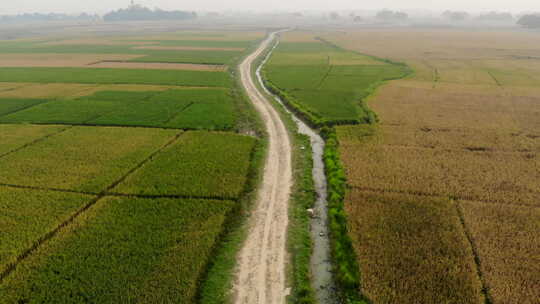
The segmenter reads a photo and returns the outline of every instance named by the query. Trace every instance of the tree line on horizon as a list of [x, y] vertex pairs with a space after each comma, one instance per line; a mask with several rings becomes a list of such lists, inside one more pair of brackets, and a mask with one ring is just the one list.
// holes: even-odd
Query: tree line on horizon
[[157, 8], [153, 10], [136, 4], [132, 4], [128, 8], [115, 10], [108, 13], [102, 17], [96, 14], [83, 13], [79, 15], [72, 15], [56, 13], [27, 13], [16, 15], [0, 15], [0, 23], [33, 22], [64, 21], [84, 21], [103, 20], [107, 22], [122, 21], [140, 21], [173, 20], [187, 20], [197, 18], [197, 13], [185, 11], [167, 11]]
[[155, 10], [150, 9], [137, 4], [133, 4], [125, 9], [121, 9], [111, 12], [103, 16], [104, 21], [140, 21], [163, 20], [186, 20], [198, 18], [196, 12], [178, 11], [180, 10], [172, 11], [167, 11], [156, 8]]

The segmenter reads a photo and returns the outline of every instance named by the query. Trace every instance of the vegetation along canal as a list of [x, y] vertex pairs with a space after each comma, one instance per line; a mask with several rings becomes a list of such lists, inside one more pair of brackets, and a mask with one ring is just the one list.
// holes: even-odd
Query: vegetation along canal
[[324, 168], [323, 155], [325, 144], [324, 140], [315, 130], [310, 127], [290, 111], [286, 107], [280, 98], [268, 90], [265, 86], [261, 74], [261, 70], [270, 58], [273, 52], [279, 44], [279, 35], [272, 49], [257, 70], [257, 79], [268, 95], [272, 95], [274, 99], [282, 105], [291, 116], [298, 127], [298, 132], [305, 135], [309, 136], [312, 148], [313, 160], [313, 176], [317, 197], [313, 210], [313, 217], [311, 221], [311, 233], [313, 244], [313, 250], [311, 260], [312, 282], [318, 302], [322, 304], [333, 303], [337, 303], [337, 298], [335, 294], [336, 288], [333, 280], [331, 256], [327, 215], [327, 182]]

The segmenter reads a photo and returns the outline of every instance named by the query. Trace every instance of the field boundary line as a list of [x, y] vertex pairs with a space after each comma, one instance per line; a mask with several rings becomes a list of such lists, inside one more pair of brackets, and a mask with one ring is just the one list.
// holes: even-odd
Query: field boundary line
[[66, 189], [55, 188], [41, 187], [35, 186], [23, 185], [4, 183], [0, 183], [0, 187], [4, 187], [20, 189], [43, 191], [69, 193], [87, 195], [92, 195], [96, 196], [100, 194], [97, 192], [89, 192], [81, 191]]
[[177, 112], [175, 113], [165, 121], [162, 123], [167, 124], [179, 115], [195, 104], [195, 102], [191, 102]]
[[333, 68], [333, 65], [329, 64], [331, 63], [330, 55], [327, 55], [327, 60], [328, 68], [325, 74], [322, 78], [318, 84], [315, 89], [319, 91], [326, 80], [330, 75], [331, 72]]
[[431, 193], [419, 191], [402, 190], [392, 189], [386, 189], [349, 185], [350, 188], [355, 189], [359, 191], [365, 192], [382, 193], [388, 193], [409, 195], [425, 197], [442, 198], [449, 198], [455, 200], [460, 200], [476, 202], [487, 204], [498, 204], [510, 206], [515, 206], [533, 208], [540, 208], [540, 207], [532, 204], [520, 203], [512, 203], [501, 201], [489, 200], [485, 200], [471, 197], [459, 196], [445, 194], [435, 193]]
[[[130, 125], [99, 124], [85, 123], [73, 123], [51, 122], [33, 122], [32, 125], [46, 125], [44, 126], [51, 125], [67, 126], [76, 127], [99, 127], [122, 128], [144, 128], [149, 129], [172, 130], [178, 130], [187, 132], [188, 131], [205, 131], [204, 129], [192, 128], [179, 128], [156, 126]], [[221, 129], [214, 130], [205, 130], [208, 132], [226, 132], [231, 130]], [[0, 124], [15, 125], [23, 125], [23, 123], [16, 122], [12, 123], [2, 123]], [[100, 115], [90, 119], [90, 121], [98, 118], [102, 116]]]
[[168, 195], [134, 194], [114, 192], [108, 192], [104, 195], [115, 197], [126, 197], [146, 199], [188, 199], [207, 200], [230, 201], [236, 201], [239, 199], [235, 197], [213, 196], [207, 196], [185, 195], [172, 194]]
[[495, 77], [491, 71], [487, 71], [487, 72], [494, 81], [498, 87], [499, 86], [500, 88], [504, 88], [504, 87], [500, 81]]
[[106, 196], [107, 198], [107, 193], [148, 162], [152, 160], [155, 156], [176, 142], [184, 132], [180, 132], [174, 136], [174, 137], [144, 159], [118, 179], [101, 191], [95, 197], [57, 226], [52, 230], [46, 233], [20, 254], [15, 261], [7, 265], [5, 269], [0, 272], [0, 283], [16, 269], [18, 265], [24, 261], [29, 256], [38, 249], [45, 243], [54, 237], [63, 229], [73, 222], [77, 218]]
[[[215, 196], [202, 196], [194, 195], [172, 194], [157, 195], [149, 194], [135, 194], [115, 192], [107, 192], [103, 195], [114, 197], [126, 197], [148, 199], [187, 199], [208, 200], [231, 201], [236, 201], [239, 199], [235, 197]], [[12, 184], [4, 183], [0, 183], [0, 187], [31, 190], [67, 193], [86, 195], [93, 196], [97, 196], [101, 194], [101, 192], [92, 192], [55, 188], [41, 187], [33, 186]]]
[[54, 132], [38, 138], [32, 141], [14, 149], [3, 154], [0, 154], [0, 158], [2, 158], [14, 153], [15, 153], [28, 147], [43, 141], [49, 138], [57, 135], [69, 130], [73, 128], [75, 126], [70, 125], [66, 125], [68, 126], [56, 132]]
[[[36, 98], [36, 100], [42, 100], [44, 101], [34, 104], [30, 105], [5, 113], [0, 116], [0, 118], [13, 114], [29, 109], [36, 106], [50, 102], [54, 100], [54, 99], [47, 100], [45, 99]], [[26, 99], [24, 98], [12, 98], [15, 99]], [[4, 97], [0, 97], [0, 99], [5, 99]], [[31, 99], [33, 98], [28, 98]], [[11, 99], [10, 97], [9, 99]]]
[[493, 304], [492, 298], [489, 292], [481, 266], [482, 265], [478, 250], [471, 232], [466, 224], [463, 211], [461, 205], [459, 201], [451, 200], [455, 205], [456, 211], [458, 215], [460, 223], [462, 227], [463, 233], [464, 233], [472, 251], [473, 256], [475, 264], [476, 273], [481, 283], [481, 288], [482, 288], [481, 292], [484, 297], [484, 304]]

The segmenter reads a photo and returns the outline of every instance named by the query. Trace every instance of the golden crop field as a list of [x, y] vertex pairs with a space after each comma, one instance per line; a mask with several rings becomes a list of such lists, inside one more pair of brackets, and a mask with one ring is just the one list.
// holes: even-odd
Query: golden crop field
[[[485, 295], [493, 304], [512, 303], [536, 303], [540, 295], [538, 260], [540, 253], [539, 223], [540, 195], [540, 61], [534, 57], [540, 47], [540, 41], [536, 34], [524, 32], [399, 29], [376, 29], [322, 34], [323, 38], [347, 49], [406, 63], [414, 69], [415, 74], [409, 78], [390, 82], [369, 98], [369, 104], [381, 121], [375, 126], [337, 126], [341, 155], [346, 167], [348, 182], [352, 188], [346, 202], [351, 233], [358, 256], [363, 284], [362, 291], [376, 303], [416, 303], [419, 297], [422, 303], [477, 303]], [[425, 288], [425, 280], [433, 280], [449, 269], [462, 269], [468, 258], [449, 259], [452, 255], [446, 254], [448, 237], [433, 239], [441, 227], [441, 218], [454, 220], [453, 225], [445, 224], [445, 231], [454, 237], [451, 245], [459, 252], [469, 252], [476, 260], [468, 270], [445, 276], [446, 280], [468, 278], [468, 283]], [[411, 273], [409, 264], [422, 257], [432, 260], [433, 266], [423, 268], [422, 272]], [[430, 224], [433, 234], [425, 233], [414, 226], [422, 223]], [[430, 208], [449, 208], [445, 216], [423, 210]], [[387, 240], [383, 246], [371, 238]], [[447, 294], [449, 286], [455, 286], [454, 294]]]

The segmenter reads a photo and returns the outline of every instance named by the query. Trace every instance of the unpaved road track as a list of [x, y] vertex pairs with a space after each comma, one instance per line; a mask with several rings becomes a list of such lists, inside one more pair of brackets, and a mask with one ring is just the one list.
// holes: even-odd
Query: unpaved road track
[[291, 151], [290, 140], [285, 126], [278, 113], [271, 104], [258, 89], [252, 76], [252, 64], [270, 45], [275, 36], [274, 32], [260, 45], [258, 49], [244, 60], [240, 66], [241, 81], [256, 109], [261, 115], [264, 121], [269, 138], [268, 155], [266, 160], [262, 184], [255, 209], [250, 219], [249, 235], [239, 255], [237, 270], [237, 276], [234, 288], [235, 298], [235, 304], [264, 304], [285, 303], [287, 292], [285, 283], [286, 243], [288, 220], [288, 205], [292, 182]]

